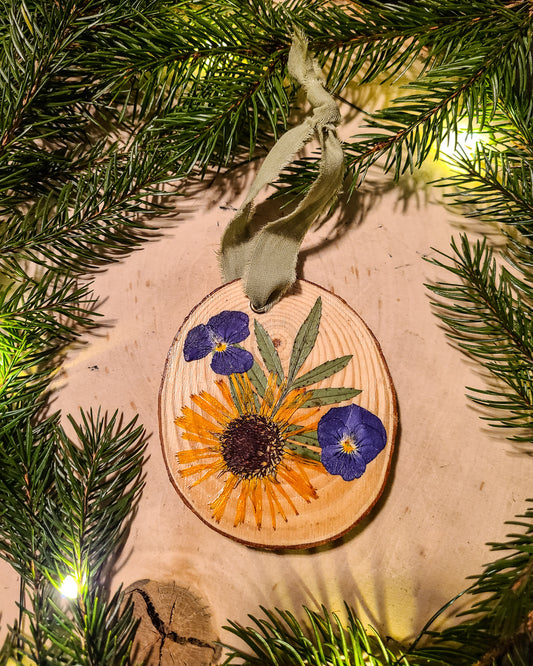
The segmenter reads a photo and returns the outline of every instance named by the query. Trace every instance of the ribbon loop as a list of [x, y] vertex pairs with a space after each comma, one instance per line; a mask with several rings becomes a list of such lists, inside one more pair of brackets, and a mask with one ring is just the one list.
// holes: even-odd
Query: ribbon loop
[[[254, 180], [244, 201], [224, 233], [221, 244], [220, 261], [223, 279], [227, 282], [242, 277], [244, 290], [255, 312], [265, 312], [277, 302], [296, 280], [296, 266], [299, 249], [306, 233], [312, 225], [334, 200], [342, 184], [344, 173], [344, 154], [335, 130], [341, 119], [338, 106], [322, 84], [322, 72], [308, 50], [307, 38], [299, 31], [295, 31], [288, 59], [288, 72], [302, 86], [313, 109], [312, 115], [280, 137], [266, 157]], [[315, 136], [319, 139], [321, 150], [318, 176], [305, 197], [293, 212], [267, 224], [256, 233], [252, 232], [250, 223], [254, 214], [254, 199], [263, 188], [277, 179], [281, 170], [293, 160], [298, 151]]]

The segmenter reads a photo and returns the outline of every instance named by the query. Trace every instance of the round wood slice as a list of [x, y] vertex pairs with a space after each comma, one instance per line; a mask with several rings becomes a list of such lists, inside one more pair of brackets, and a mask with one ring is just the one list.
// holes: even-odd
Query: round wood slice
[[132, 600], [134, 616], [139, 620], [132, 653], [136, 664], [141, 662], [146, 666], [166, 666], [172, 664], [178, 666], [209, 666], [217, 662], [222, 648], [216, 643], [217, 639], [214, 631], [211, 613], [205, 601], [189, 589], [178, 585], [174, 581], [166, 582], [147, 580], [140, 580], [125, 589], [125, 597]]
[[[298, 280], [290, 293], [264, 315], [253, 312], [238, 280], [218, 288], [193, 309], [178, 332], [168, 353], [159, 398], [159, 417], [162, 448], [170, 478], [184, 502], [211, 528], [233, 539], [251, 546], [274, 549], [303, 548], [314, 546], [334, 540], [347, 532], [370, 511], [383, 491], [389, 471], [397, 425], [396, 398], [391, 378], [378, 343], [362, 319], [343, 300], [319, 286], [303, 280]], [[322, 314], [318, 337], [298, 376], [323, 363], [351, 353], [353, 357], [344, 369], [310, 388], [353, 387], [363, 391], [347, 402], [321, 407], [321, 415], [333, 407], [355, 403], [377, 415], [387, 431], [387, 445], [368, 466], [361, 478], [349, 482], [319, 470], [309, 472], [309, 477], [319, 496], [306, 502], [288, 484], [284, 486], [298, 512], [297, 516], [286, 504], [286, 522], [279, 515], [274, 529], [265, 509], [261, 529], [257, 527], [251, 507], [247, 510], [245, 523], [234, 526], [239, 490], [235, 490], [219, 523], [213, 518], [210, 503], [221, 493], [225, 478], [217, 473], [193, 487], [194, 477], [181, 477], [176, 452], [196, 447], [195, 443], [181, 439], [181, 429], [174, 423], [185, 405], [198, 410], [192, 403], [190, 397], [204, 390], [220, 398], [214, 382], [221, 377], [210, 368], [210, 356], [195, 362], [185, 362], [183, 352], [185, 338], [191, 329], [224, 310], [238, 310], [249, 315], [251, 335], [240, 344], [262, 364], [253, 332], [253, 322], [256, 318], [271, 336], [286, 373], [295, 336], [319, 296], [322, 301]]]

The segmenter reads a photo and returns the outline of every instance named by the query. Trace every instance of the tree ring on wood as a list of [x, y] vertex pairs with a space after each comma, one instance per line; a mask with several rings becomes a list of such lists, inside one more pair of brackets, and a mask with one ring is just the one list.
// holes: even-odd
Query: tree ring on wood
[[213, 627], [211, 613], [206, 602], [188, 588], [180, 586], [174, 582], [161, 582], [150, 580], [140, 580], [125, 589], [125, 598], [132, 600], [134, 616], [140, 620], [134, 641], [133, 656], [136, 664], [141, 661], [146, 666], [164, 666], [171, 665], [192, 666], [209, 666], [216, 663], [221, 653]]

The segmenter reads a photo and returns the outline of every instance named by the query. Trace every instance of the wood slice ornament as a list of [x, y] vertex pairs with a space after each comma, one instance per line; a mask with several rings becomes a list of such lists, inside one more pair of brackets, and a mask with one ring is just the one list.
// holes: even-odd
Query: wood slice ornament
[[271, 549], [307, 548], [328, 542], [346, 533], [372, 509], [384, 489], [390, 466], [397, 425], [396, 398], [391, 378], [377, 340], [357, 313], [337, 296], [310, 282], [299, 280], [275, 307], [262, 315], [254, 313], [238, 279], [217, 289], [193, 309], [176, 335], [167, 357], [160, 393], [159, 412], [161, 444], [169, 475], [182, 500], [199, 518], [216, 531], [244, 544]]
[[[159, 415], [162, 446], [169, 474], [183, 501], [210, 527], [247, 545], [268, 548], [304, 548], [324, 543], [342, 536], [374, 506], [384, 487], [390, 465], [397, 420], [394, 389], [377, 341], [359, 316], [341, 299], [314, 284], [296, 279], [297, 255], [306, 231], [331, 206], [344, 180], [344, 155], [336, 130], [341, 116], [334, 100], [324, 87], [318, 65], [309, 52], [306, 36], [295, 30], [288, 60], [289, 73], [304, 89], [313, 114], [281, 136], [266, 157], [240, 207], [223, 234], [219, 256], [224, 284], [193, 309], [178, 333], [168, 354], [160, 395]], [[254, 223], [254, 200], [312, 137], [319, 141], [321, 154], [317, 178], [298, 205], [287, 215], [261, 226]]]

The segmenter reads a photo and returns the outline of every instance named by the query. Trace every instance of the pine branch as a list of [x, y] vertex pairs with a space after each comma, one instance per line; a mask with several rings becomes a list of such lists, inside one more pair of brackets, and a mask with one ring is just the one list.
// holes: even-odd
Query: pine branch
[[[123, 426], [117, 413], [110, 417], [81, 412], [80, 424], [70, 419], [77, 441], [69, 437], [55, 419], [33, 429], [29, 424], [4, 434], [1, 440], [0, 479], [0, 556], [12, 564], [21, 577], [24, 594], [21, 617], [14, 630], [16, 654], [26, 654], [37, 663], [75, 663], [96, 666], [123, 664], [131, 648], [135, 625], [130, 605], [125, 604], [121, 590], [109, 599], [105, 586], [105, 574], [109, 572], [110, 558], [123, 543], [132, 514], [143, 487], [142, 467], [145, 444], [144, 430], [135, 421]], [[59, 601], [58, 590], [67, 574], [72, 576], [79, 586], [77, 599], [67, 604]]]
[[[43, 0], [28, 7], [10, 2], [2, 27], [5, 34], [6, 77], [0, 79], [0, 98], [3, 102], [0, 155], [0, 212], [5, 218], [0, 239], [0, 270], [22, 272], [27, 261], [58, 270], [86, 272], [137, 246], [150, 230], [145, 215], [165, 210], [157, 198], [164, 183], [196, 169], [204, 173], [209, 164], [228, 163], [245, 143], [251, 152], [260, 133], [266, 138], [259, 108], [272, 131], [287, 117], [288, 95], [281, 64], [288, 52], [288, 38], [276, 44], [272, 31], [288, 34], [283, 12], [273, 10], [266, 2], [249, 3], [247, 18], [255, 17], [256, 34], [250, 35], [240, 3], [200, 4], [178, 3], [172, 10], [163, 2], [122, 2], [116, 7], [95, 0], [87, 3], [66, 0], [63, 8]], [[38, 28], [34, 18], [46, 13], [47, 19]], [[254, 37], [269, 34], [268, 47]], [[168, 43], [178, 42], [169, 54]], [[129, 139], [118, 138], [124, 131]], [[51, 103], [55, 113], [46, 110]]]
[[[126, 601], [121, 587], [108, 601], [102, 598], [102, 588], [95, 588], [89, 592], [72, 607], [73, 620], [59, 605], [54, 604], [54, 617], [46, 632], [47, 637], [60, 656], [62, 663], [89, 666], [110, 665], [117, 666], [130, 663], [130, 654], [138, 622], [133, 615], [133, 604]], [[61, 633], [57, 630], [60, 625], [65, 630]]]
[[495, 664], [528, 664], [533, 653], [533, 626], [531, 612], [533, 600], [533, 508], [529, 505], [525, 513], [509, 524], [519, 528], [522, 532], [510, 534], [506, 542], [489, 544], [492, 550], [503, 555], [485, 567], [481, 575], [474, 577], [475, 581], [467, 591], [470, 602], [469, 609], [458, 614], [459, 623], [438, 633], [426, 630], [425, 634], [430, 640], [427, 646], [420, 648], [415, 646], [408, 652], [416, 659], [427, 659], [429, 663], [466, 665], [491, 666]]
[[80, 332], [92, 325], [95, 316], [92, 312], [93, 300], [88, 286], [81, 286], [72, 278], [60, 279], [48, 273], [38, 282], [28, 282], [24, 284], [10, 283], [0, 289], [0, 437], [19, 427], [19, 422], [38, 417], [39, 411], [43, 406], [49, 381], [56, 371], [56, 363], [63, 349], [77, 338]]
[[98, 32], [94, 21], [107, 29], [117, 23], [128, 29], [143, 3], [121, 2], [115, 6], [99, 1], [79, 2], [67, 0], [59, 5], [44, 0], [28, 5], [9, 2], [0, 22], [4, 35], [2, 59], [4, 67], [0, 83], [0, 215], [3, 219], [0, 231], [1, 270], [9, 274], [25, 272], [27, 261], [59, 270], [82, 272], [136, 246], [144, 239], [149, 227], [133, 217], [139, 212], [160, 212], [161, 206], [150, 200], [169, 176], [169, 162], [149, 149], [144, 157], [142, 151], [149, 148], [145, 140], [137, 141], [129, 151], [112, 137], [119, 127], [102, 127], [104, 110], [110, 122], [112, 114], [107, 106], [103, 111], [94, 106], [100, 84], [83, 60], [86, 55], [79, 44], [87, 33]]
[[[51, 620], [49, 597], [50, 586], [46, 577], [46, 571], [49, 564], [48, 540], [46, 534], [46, 520], [47, 504], [54, 499], [54, 473], [55, 441], [53, 437], [53, 423], [49, 421], [33, 429], [28, 422], [3, 433], [0, 439], [1, 454], [0, 461], [0, 556], [11, 564], [20, 577], [21, 585], [21, 602], [19, 619], [15, 626], [11, 640], [14, 649], [28, 652], [34, 657], [39, 653], [44, 661], [49, 654], [42, 626]], [[22, 627], [28, 625], [26, 636], [21, 634]], [[31, 604], [31, 612], [27, 608], [27, 604]]]
[[330, 614], [324, 606], [320, 614], [304, 607], [308, 622], [300, 623], [290, 612], [279, 610], [271, 611], [260, 607], [267, 619], [250, 616], [256, 627], [245, 627], [233, 621], [225, 628], [248, 646], [248, 651], [228, 646], [228, 656], [223, 664], [239, 663], [259, 666], [293, 664], [304, 666], [343, 666], [347, 664], [362, 666], [369, 664], [376, 666], [394, 665], [407, 666], [411, 663], [401, 652], [392, 652], [385, 644], [377, 632], [372, 630], [368, 633], [349, 607], [346, 607], [347, 621], [345, 626], [335, 613]]
[[98, 579], [109, 555], [110, 547], [114, 550], [119, 547], [124, 536], [125, 522], [137, 500], [143, 487], [140, 476], [144, 447], [143, 443], [144, 433], [142, 426], [135, 427], [136, 419], [125, 426], [120, 425], [118, 412], [109, 417], [81, 412], [81, 424], [68, 417], [76, 435], [76, 443], [62, 429], [58, 428], [58, 437], [61, 444], [56, 483], [62, 516], [52, 516], [62, 527], [57, 531], [57, 538], [63, 540], [62, 552], [72, 565], [75, 578], [80, 581], [85, 580], [89, 588], [93, 578]]
[[136, 419], [123, 426], [116, 411], [111, 417], [82, 413], [79, 425], [70, 417], [77, 441], [72, 440], [60, 427], [57, 432], [60, 443], [56, 480], [58, 506], [51, 509], [50, 522], [54, 529], [54, 546], [57, 552], [56, 569], [53, 582], [60, 580], [68, 573], [79, 583], [79, 597], [67, 611], [57, 603], [54, 607], [54, 621], [45, 628], [47, 636], [64, 654], [73, 657], [76, 663], [94, 666], [124, 663], [131, 649], [136, 623], [133, 617], [131, 604], [125, 604], [121, 590], [108, 600], [104, 590], [105, 579], [103, 575], [109, 567], [109, 557], [122, 546], [135, 506], [143, 489], [142, 468], [145, 445], [145, 430], [136, 424]]
[[7, 273], [22, 272], [27, 262], [51, 268], [56, 272], [85, 273], [115, 259], [121, 254], [132, 250], [154, 235], [154, 231], [140, 214], [148, 215], [164, 211], [164, 206], [153, 198], [161, 195], [158, 185], [169, 178], [170, 164], [174, 159], [172, 155], [163, 156], [150, 145], [140, 143], [124, 154], [113, 149], [103, 158], [95, 162], [89, 159], [88, 168], [60, 188], [36, 200], [25, 214], [15, 210], [7, 220], [0, 238], [0, 269]]
[[[459, 152], [453, 163], [458, 172], [446, 180], [443, 184], [454, 189], [445, 196], [452, 201], [452, 205], [458, 206], [465, 217], [479, 220], [487, 224], [513, 227], [516, 232], [526, 237], [532, 234], [533, 200], [533, 164], [532, 141], [522, 148], [518, 143], [519, 139], [514, 132], [509, 132], [506, 144], [495, 145], [482, 143], [478, 145], [471, 156]], [[500, 127], [500, 133], [505, 129]]]
[[[366, 124], [364, 131], [345, 143], [347, 167], [351, 180], [346, 186], [350, 193], [359, 186], [371, 167], [376, 164], [386, 171], [392, 170], [396, 179], [405, 171], [419, 168], [426, 159], [438, 157], [441, 143], [457, 133], [459, 123], [464, 122], [470, 127], [489, 125], [498, 109], [516, 107], [516, 100], [528, 96], [533, 68], [530, 45], [532, 17], [527, 2], [453, 2], [395, 3], [385, 4], [373, 2], [347, 7], [342, 19], [328, 18], [336, 39], [334, 56], [323, 38], [317, 42], [324, 51], [318, 51], [318, 55], [331, 55], [333, 59], [330, 82], [339, 91], [346, 82], [368, 83], [382, 77], [386, 80], [406, 71], [416, 62], [421, 62], [421, 69], [405, 87], [406, 93], [394, 100], [390, 106], [364, 117]], [[307, 191], [316, 174], [315, 165], [304, 160], [285, 175], [286, 194]]]
[[39, 573], [38, 569], [44, 555], [45, 534], [43, 528], [47, 499], [52, 491], [54, 470], [55, 442], [52, 435], [53, 424], [49, 422], [42, 424], [37, 431], [27, 423], [9, 432], [3, 432], [0, 443], [2, 449], [0, 483], [0, 555], [12, 564], [22, 579], [31, 583]]
[[508, 270], [498, 268], [492, 252], [483, 240], [472, 247], [466, 236], [462, 236], [460, 246], [452, 240], [453, 256], [442, 255], [448, 262], [435, 259], [431, 262], [447, 270], [459, 280], [453, 283], [439, 283], [428, 287], [443, 300], [432, 302], [438, 315], [446, 326], [447, 334], [461, 349], [474, 358], [506, 388], [495, 390], [469, 389], [477, 393], [471, 396], [474, 401], [492, 410], [494, 416], [488, 417], [493, 424], [508, 427], [526, 429], [523, 434], [518, 431], [511, 437], [517, 441], [530, 442], [530, 430], [533, 426], [533, 304], [516, 292], [516, 281], [512, 279]]
[[[66, 147], [87, 138], [87, 133], [99, 126], [99, 116], [93, 113], [95, 105], [101, 113], [110, 112], [111, 118], [118, 119], [107, 95], [113, 95], [125, 85], [116, 78], [112, 83], [98, 74], [105, 71], [108, 64], [98, 60], [98, 54], [111, 39], [127, 40], [127, 36], [139, 23], [145, 24], [169, 14], [169, 3], [162, 0], [118, 0], [112, 4], [104, 0], [28, 0], [21, 2], [2, 0], [3, 11], [0, 15], [0, 31], [3, 47], [0, 57], [6, 94], [2, 99], [4, 113], [0, 122], [3, 137], [0, 145], [5, 148], [15, 141], [24, 143], [42, 135], [44, 127], [49, 139]], [[118, 62], [123, 44], [119, 41], [112, 54], [112, 61]]]
[[[289, 89], [284, 79], [284, 68], [290, 43], [287, 18], [288, 9], [281, 5], [275, 9], [269, 2], [255, 0], [247, 3], [233, 2], [198, 2], [193, 5], [179, 1], [167, 25], [151, 29], [149, 35], [139, 34], [140, 43], [131, 56], [135, 61], [129, 63], [130, 71], [146, 71], [156, 59], [163, 57], [172, 94], [165, 102], [165, 110], [152, 122], [152, 130], [159, 134], [163, 146], [178, 145], [183, 172], [189, 173], [194, 169], [204, 174], [209, 165], [226, 166], [244, 150], [250, 157], [259, 143], [268, 141], [270, 136], [286, 125], [289, 107]], [[150, 44], [149, 57], [142, 45], [149, 38]], [[179, 78], [184, 82], [180, 87], [174, 83]], [[173, 45], [169, 53], [168, 43]]]
[[525, 61], [531, 72], [531, 63], [528, 40], [521, 38], [530, 32], [530, 20], [521, 23], [519, 36], [512, 32], [512, 28], [518, 29], [514, 21], [507, 25], [500, 25], [502, 33], [500, 42], [487, 42], [483, 32], [483, 41], [472, 47], [472, 55], [467, 49], [459, 60], [457, 53], [448, 54], [444, 61], [438, 58], [427, 67], [428, 71], [406, 87], [417, 92], [397, 98], [390, 107], [373, 114], [368, 123], [368, 131], [357, 136], [355, 142], [347, 145], [348, 165], [359, 179], [364, 177], [369, 167], [383, 157], [383, 167], [385, 171], [394, 168], [395, 178], [408, 169], [413, 170], [421, 165], [429, 156], [438, 155], [441, 143], [449, 136], [457, 134], [459, 122], [465, 119], [469, 128], [478, 125], [482, 128], [492, 120], [498, 103], [522, 92], [525, 86], [524, 78], [516, 75], [522, 68], [515, 69], [514, 64], [517, 60]]

